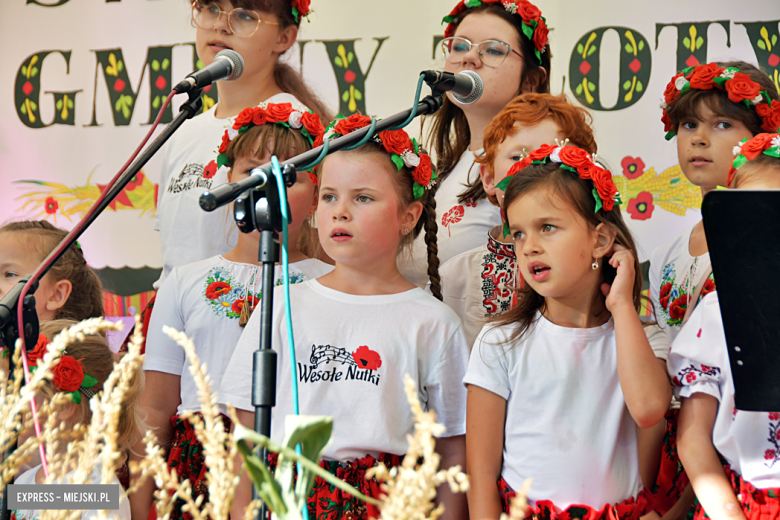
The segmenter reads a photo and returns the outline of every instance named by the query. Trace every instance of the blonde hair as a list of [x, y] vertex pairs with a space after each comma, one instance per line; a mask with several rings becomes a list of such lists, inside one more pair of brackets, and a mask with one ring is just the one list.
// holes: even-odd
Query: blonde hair
[[[106, 338], [101, 335], [87, 335], [79, 342], [67, 346], [65, 353], [80, 361], [84, 372], [97, 380], [97, 384], [91, 388], [96, 394], [103, 390], [103, 386], [119, 359], [110, 349]], [[122, 453], [128, 452], [138, 439], [142, 437], [146, 429], [138, 405], [142, 391], [144, 378], [140, 365], [138, 369], [133, 375], [128, 391], [124, 394], [121, 405], [122, 412], [117, 427], [117, 449]], [[76, 324], [73, 320], [60, 319], [41, 324], [40, 332], [51, 341], [59, 332]], [[67, 421], [72, 425], [80, 424], [88, 425], [92, 417], [89, 398], [82, 396], [81, 402], [77, 405], [77, 412]], [[59, 390], [51, 381], [48, 386], [44, 386], [40, 392], [50, 400]]]

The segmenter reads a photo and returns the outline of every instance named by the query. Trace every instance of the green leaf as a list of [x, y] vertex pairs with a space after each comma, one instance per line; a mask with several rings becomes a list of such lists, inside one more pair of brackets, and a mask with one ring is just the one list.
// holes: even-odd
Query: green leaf
[[339, 67], [345, 67], [343, 64], [343, 62], [340, 56], [336, 56], [334, 59], [334, 63]]
[[353, 61], [354, 57], [354, 53], [350, 51], [347, 55], [347, 59], [348, 63], [351, 63]]
[[509, 184], [513, 178], [515, 176], [507, 176], [498, 183], [494, 188], [505, 192]]
[[[226, 153], [220, 153], [217, 158], [217, 164], [218, 168], [229, 165], [228, 164], [228, 159]], [[212, 283], [214, 282], [209, 282]]]
[[59, 110], [62, 108], [62, 101], [61, 99], [57, 101], [55, 107], [56, 105], [56, 109]]
[[159, 71], [160, 67], [160, 63], [156, 59], [152, 61], [151, 66], [152, 70], [157, 71]]
[[624, 82], [623, 87], [624, 90], [629, 90], [631, 87], [631, 81], [628, 81], [628, 80]]
[[578, 94], [578, 96], [582, 95], [582, 90], [583, 92], [582, 86], [581, 84], [577, 84], [577, 86], [575, 90], [577, 96]]
[[508, 222], [504, 221], [502, 229], [503, 235], [505, 237], [509, 235], [510, 233]]
[[771, 39], [772, 45], [776, 45], [778, 40], [778, 35], [776, 34], [774, 34]]
[[761, 39], [760, 38], [757, 42], [758, 47], [763, 50], [767, 50], [767, 48], [763, 40]]
[[400, 155], [394, 153], [394, 154], [391, 155], [391, 159], [393, 163], [397, 166], [397, 170], [399, 171], [403, 168], [404, 164], [403, 160]]
[[419, 155], [419, 145], [415, 138], [411, 138], [411, 141], [413, 144], [414, 153], [418, 155]]
[[80, 404], [81, 402], [81, 395], [79, 391], [78, 390], [76, 391], [67, 393], [71, 396], [70, 397], [71, 401], [76, 404]]
[[592, 193], [594, 197], [596, 203], [594, 213], [599, 211], [603, 206], [601, 199], [599, 196], [597, 189], [594, 187], [592, 191]]
[[702, 47], [704, 43], [703, 37], [699, 36], [696, 40], [696, 48], [698, 49], [702, 48]]
[[164, 58], [162, 62], [162, 68], [163, 70], [167, 70], [170, 65], [170, 61], [168, 58]]
[[198, 59], [196, 63], [196, 68], [199, 70], [203, 68], [204, 66], [202, 60]]
[[38, 106], [35, 102], [31, 101], [30, 100], [30, 104], [33, 111], [36, 111], [38, 107]]
[[20, 108], [20, 112], [25, 115], [27, 115], [26, 104], [22, 104]]
[[27, 72], [27, 66], [25, 65], [23, 65], [21, 69], [21, 73], [26, 76]]
[[588, 56], [590, 56], [596, 52], [597, 48], [597, 46], [593, 45], [589, 48], [588, 52]]
[[576, 49], [577, 53], [581, 55], [584, 51], [584, 47], [583, 47], [582, 43], [578, 43]]
[[524, 23], [521, 24], [523, 34], [530, 40], [533, 36], [533, 28], [528, 25]]
[[748, 161], [746, 156], [742, 154], [740, 154], [735, 158], [733, 162], [733, 166], [735, 169], [739, 168], [745, 164]]
[[350, 91], [346, 90], [342, 93], [341, 99], [342, 97], [342, 101], [347, 102], [349, 99], [349, 92]]
[[596, 84], [589, 81], [588, 82], [588, 89], [592, 92], [596, 90]]
[[39, 69], [37, 67], [33, 67], [31, 73], [31, 77], [33, 77], [37, 75]]
[[67, 104], [70, 109], [74, 108], [74, 101], [70, 99], [69, 98]]
[[469, 0], [467, 4], [467, 6], [468, 8], [477, 7], [483, 4], [482, 3], [480, 0]]
[[637, 92], [642, 92], [643, 88], [643, 83], [642, 85], [641, 81], [637, 80], [636, 89]]
[[641, 51], [644, 49], [644, 40], [640, 40], [638, 44], [638, 50]]
[[88, 374], [84, 374], [84, 379], [82, 382], [80, 386], [84, 387], [85, 388], [90, 388], [95, 386], [98, 382], [98, 380]]
[[630, 43], [626, 43], [625, 47], [624, 47], [627, 53], [633, 53], [633, 48], [631, 44]]
[[690, 48], [691, 43], [690, 39], [686, 36], [683, 40], [683, 44], [685, 47], [686, 48]]
[[418, 183], [415, 182], [413, 185], [413, 191], [414, 199], [417, 200], [423, 196], [425, 190], [423, 186]]
[[363, 95], [362, 94], [359, 90], [355, 89], [354, 93], [355, 99], [359, 101], [363, 99]]
[[152, 106], [155, 110], [156, 109], [160, 106], [160, 97], [158, 96], [154, 98], [154, 99], [152, 102]]
[[117, 70], [121, 72], [122, 71], [124, 67], [122, 59], [117, 62]]
[[669, 141], [670, 140], [677, 135], [675, 130], [669, 130], [665, 135], [665, 140]]
[[277, 481], [275, 480], [266, 466], [248, 445], [246, 441], [238, 436], [245, 430], [250, 431], [241, 425], [236, 425], [235, 432], [238, 450], [244, 461], [244, 466], [250, 477], [254, 483], [260, 497], [275, 514], [280, 515], [287, 513], [287, 509], [283, 500], [281, 487]]

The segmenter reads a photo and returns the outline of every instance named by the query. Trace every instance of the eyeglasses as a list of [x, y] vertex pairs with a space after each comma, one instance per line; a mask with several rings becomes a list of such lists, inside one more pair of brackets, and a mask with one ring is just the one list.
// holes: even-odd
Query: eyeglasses
[[236, 8], [228, 12], [222, 11], [216, 3], [207, 3], [205, 6], [202, 1], [197, 0], [192, 3], [192, 20], [194, 24], [203, 29], [213, 29], [217, 24], [223, 14], [226, 15], [229, 28], [236, 35], [240, 37], [245, 38], [252, 36], [257, 30], [262, 23], [278, 26], [279, 22], [273, 22], [262, 20], [256, 11], [240, 8]]
[[474, 46], [478, 46], [478, 54], [483, 64], [490, 67], [497, 67], [502, 64], [510, 52], [517, 54], [522, 59], [524, 59], [520, 53], [514, 50], [506, 43], [496, 40], [488, 40], [478, 43], [472, 43], [467, 39], [460, 37], [450, 37], [442, 40], [442, 47], [444, 54], [446, 60], [453, 64], [460, 64], [466, 55]]

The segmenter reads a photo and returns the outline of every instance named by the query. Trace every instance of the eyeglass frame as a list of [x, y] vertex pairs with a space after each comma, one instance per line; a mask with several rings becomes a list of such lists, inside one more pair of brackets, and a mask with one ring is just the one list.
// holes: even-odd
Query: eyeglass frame
[[[202, 27], [195, 19], [195, 13], [197, 9], [203, 9], [207, 7], [199, 5], [199, 0], [194, 0], [191, 5], [192, 13], [191, 19], [195, 26], [208, 30], [214, 29], [217, 25], [223, 14], [227, 15], [227, 20], [228, 26], [233, 34], [240, 38], [248, 38], [254, 35], [262, 24], [277, 26], [282, 25], [278, 22], [272, 22], [263, 20], [255, 10], [240, 8], [233, 8], [230, 12], [224, 11], [217, 5], [219, 10], [219, 14], [217, 19], [211, 27]], [[231, 21], [233, 12], [238, 10], [254, 13], [258, 18], [258, 22], [256, 27], [252, 33], [246, 36], [237, 34], [235, 30], [233, 29]]]
[[452, 36], [447, 38], [442, 39], [441, 44], [445, 57], [445, 61], [454, 64], [462, 63], [462, 59], [459, 63], [454, 63], [448, 60], [447, 57], [448, 51], [444, 49], [447, 42], [451, 42], [456, 39], [462, 40], [470, 44], [469, 53], [476, 45], [478, 50], [478, 55], [483, 65], [493, 68], [499, 67], [506, 59], [509, 54], [509, 52], [505, 55], [500, 63], [496, 65], [490, 65], [486, 64], [482, 55], [482, 51], [478, 48], [482, 43], [491, 42], [495, 42], [506, 46], [510, 52], [514, 52], [518, 56], [524, 61], [526, 61], [522, 54], [512, 48], [512, 46], [507, 43], [500, 40], [489, 39], [478, 43], [473, 43], [466, 38], [456, 36]]

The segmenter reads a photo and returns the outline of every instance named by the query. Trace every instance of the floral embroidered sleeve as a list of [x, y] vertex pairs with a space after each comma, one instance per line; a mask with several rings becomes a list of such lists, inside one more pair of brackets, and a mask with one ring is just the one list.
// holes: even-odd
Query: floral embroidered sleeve
[[716, 292], [704, 299], [693, 312], [690, 319], [677, 337], [673, 342], [667, 363], [668, 371], [673, 383], [675, 395], [680, 398], [689, 397], [695, 393], [705, 393], [720, 400], [724, 363], [728, 363], [727, 350], [718, 301]]

